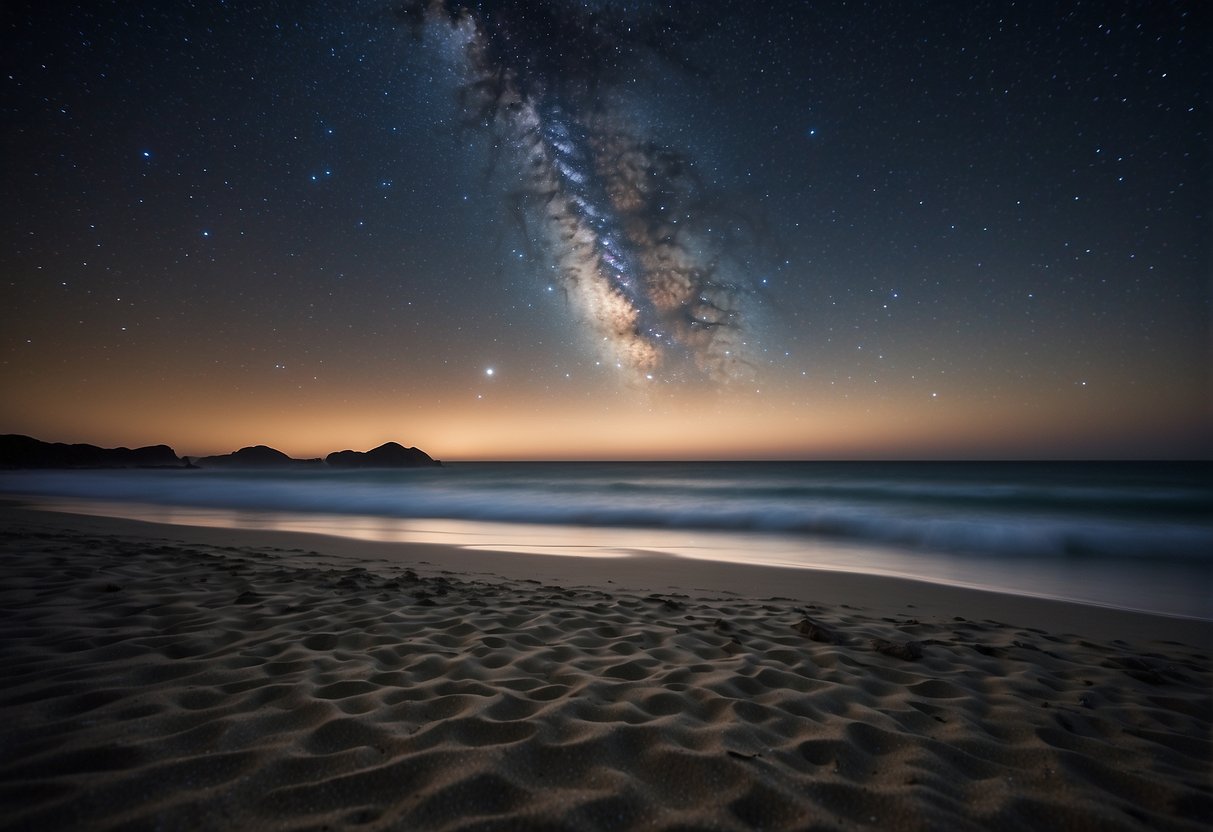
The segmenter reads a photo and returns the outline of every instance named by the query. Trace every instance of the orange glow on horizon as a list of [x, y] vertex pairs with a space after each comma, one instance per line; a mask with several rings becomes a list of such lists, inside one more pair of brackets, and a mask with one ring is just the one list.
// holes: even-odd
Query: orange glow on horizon
[[1001, 402], [948, 396], [855, 397], [818, 404], [750, 391], [700, 392], [650, 396], [632, 394], [541, 400], [521, 394], [481, 400], [466, 395], [456, 404], [405, 397], [371, 397], [357, 405], [353, 394], [315, 398], [268, 396], [243, 402], [223, 401], [199, 388], [165, 399], [137, 389], [93, 399], [85, 416], [67, 403], [68, 394], [5, 404], [0, 430], [27, 434], [46, 441], [86, 442], [103, 446], [169, 444], [181, 455], [198, 456], [226, 453], [248, 445], [267, 444], [298, 458], [315, 458], [342, 449], [366, 450], [390, 440], [417, 447], [442, 460], [567, 460], [1050, 458], [1121, 455], [1117, 444], [1150, 436], [1199, 437], [1202, 426], [1167, 423], [1160, 413], [1183, 412], [1183, 407], [1145, 407], [1133, 414], [1115, 410], [1102, 398], [1034, 400], [1031, 407], [1010, 408]]

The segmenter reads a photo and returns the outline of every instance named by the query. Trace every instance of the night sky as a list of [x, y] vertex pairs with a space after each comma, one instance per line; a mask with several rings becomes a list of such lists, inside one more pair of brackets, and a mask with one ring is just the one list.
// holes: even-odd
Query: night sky
[[1213, 420], [1210, 327], [1210, 4], [1203, 2], [560, 2], [438, 4], [428, 11], [390, 0], [3, 3], [0, 270], [0, 431], [103, 445], [169, 443], [181, 454], [209, 454], [263, 442], [303, 458], [395, 439], [444, 459], [579, 458], [1207, 457]]

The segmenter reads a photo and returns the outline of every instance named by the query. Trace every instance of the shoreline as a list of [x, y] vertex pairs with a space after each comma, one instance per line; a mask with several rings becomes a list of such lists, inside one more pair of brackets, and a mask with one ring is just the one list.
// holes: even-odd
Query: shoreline
[[606, 555], [639, 550], [681, 557], [873, 574], [1169, 615], [1213, 618], [1213, 564], [1204, 553], [1213, 549], [1213, 491], [1192, 471], [1152, 466], [1141, 472], [1116, 463], [1109, 472], [1086, 465], [1047, 465], [1044, 472], [1001, 474], [980, 466], [964, 474], [937, 466], [864, 466], [859, 473], [797, 462], [770, 468], [745, 464], [732, 474], [707, 470], [699, 463], [657, 465], [654, 469], [473, 464], [438, 476], [431, 472], [287, 475], [271, 471], [165, 476], [156, 472], [15, 472], [0, 483], [12, 495], [38, 494], [61, 510], [108, 514], [158, 522], [307, 531], [369, 539], [474, 544], [493, 550]]
[[424, 542], [388, 542], [310, 532], [187, 525], [40, 508], [39, 504], [64, 501], [20, 495], [0, 500], [0, 529], [18, 521], [57, 529], [62, 524], [111, 534], [155, 538], [174, 538], [221, 547], [241, 546], [244, 541], [277, 548], [314, 550], [322, 563], [326, 558], [374, 569], [375, 565], [428, 563], [434, 568], [486, 578], [498, 577], [516, 579], [540, 576], [545, 582], [635, 591], [734, 592], [751, 598], [793, 595], [889, 612], [913, 609], [924, 615], [989, 619], [1102, 638], [1171, 640], [1213, 649], [1213, 619], [1163, 613], [905, 577], [820, 568], [744, 563], [633, 552], [621, 557], [571, 556]]
[[294, 533], [174, 526], [0, 505], [0, 748], [0, 829], [71, 828], [264, 829], [718, 829], [1201, 830], [1213, 821], [1213, 671], [1208, 623], [861, 575], [663, 558], [559, 558], [362, 541]]

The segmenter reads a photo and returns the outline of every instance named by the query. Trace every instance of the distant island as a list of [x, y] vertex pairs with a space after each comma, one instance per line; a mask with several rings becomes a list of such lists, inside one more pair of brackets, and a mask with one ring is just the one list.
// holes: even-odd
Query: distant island
[[389, 442], [366, 452], [360, 452], [345, 450], [332, 453], [325, 458], [325, 463], [331, 467], [352, 468], [391, 468], [435, 466], [441, 464], [416, 447], [405, 447], [395, 442]]
[[414, 447], [407, 448], [396, 442], [389, 442], [365, 452], [346, 450], [329, 453], [325, 458], [299, 459], [292, 458], [278, 450], [262, 445], [246, 447], [230, 454], [198, 458], [194, 463], [200, 468], [225, 467], [256, 468], [305, 467], [359, 468], [405, 468], [437, 466], [441, 464], [423, 451]]
[[190, 463], [178, 457], [172, 448], [162, 444], [131, 449], [126, 447], [104, 448], [89, 444], [48, 443], [23, 435], [0, 435], [0, 468], [50, 468], [61, 469], [84, 468], [187, 468]]
[[365, 452], [345, 450], [335, 452], [322, 459], [295, 459], [282, 452], [264, 445], [249, 446], [227, 454], [190, 459], [178, 456], [170, 446], [162, 444], [137, 448], [103, 448], [89, 444], [48, 443], [25, 435], [0, 435], [0, 469], [62, 469], [191, 468], [408, 468], [441, 466], [439, 462], [420, 449], [390, 442]]
[[323, 461], [319, 459], [295, 459], [282, 452], [264, 445], [258, 445], [243, 448], [228, 454], [202, 457], [195, 460], [197, 466], [203, 468], [269, 468], [319, 466]]

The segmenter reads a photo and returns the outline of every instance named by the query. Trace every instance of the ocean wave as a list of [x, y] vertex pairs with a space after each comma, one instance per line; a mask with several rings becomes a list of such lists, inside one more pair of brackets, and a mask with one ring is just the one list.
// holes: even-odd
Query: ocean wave
[[366, 475], [253, 472], [94, 471], [90, 472], [7, 472], [0, 475], [0, 490], [16, 493], [229, 509], [522, 523], [768, 533], [813, 536], [934, 551], [1004, 557], [1206, 559], [1213, 550], [1213, 526], [1206, 522], [1131, 518], [1115, 511], [1060, 511], [1055, 500], [1046, 512], [1013, 500], [992, 501], [977, 509], [963, 503], [926, 504], [914, 499], [873, 498], [864, 489], [825, 497], [811, 490], [780, 492], [753, 480], [745, 483], [699, 482], [702, 488], [674, 487], [657, 477], [647, 488], [619, 488], [620, 478], [568, 477], [559, 482], [540, 476], [516, 476], [508, 489], [499, 486], [507, 478], [400, 473]]

